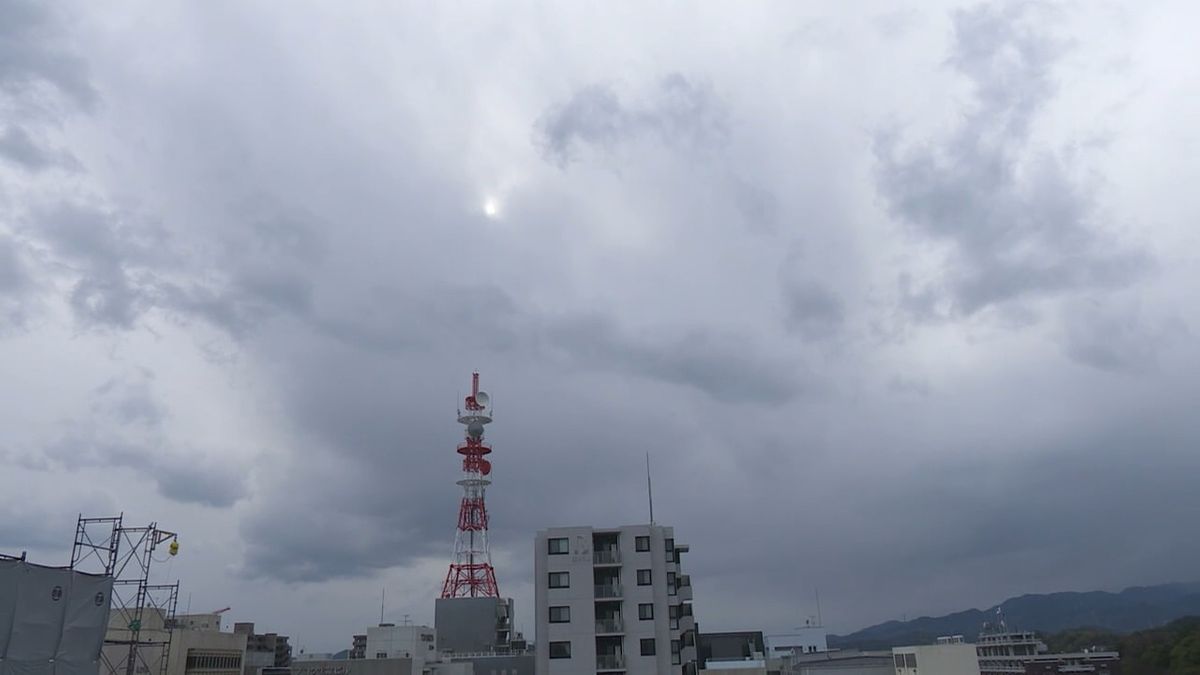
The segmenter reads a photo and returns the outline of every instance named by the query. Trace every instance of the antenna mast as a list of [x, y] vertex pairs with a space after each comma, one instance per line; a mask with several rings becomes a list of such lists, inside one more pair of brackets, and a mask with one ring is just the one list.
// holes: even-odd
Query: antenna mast
[[485, 457], [493, 451], [484, 440], [484, 426], [492, 421], [489, 395], [479, 389], [479, 372], [474, 372], [472, 378], [471, 394], [464, 399], [465, 410], [459, 411], [458, 422], [465, 426], [465, 437], [456, 450], [462, 457], [463, 478], [456, 483], [465, 490], [460, 507], [453, 559], [443, 585], [441, 598], [472, 597], [499, 597], [494, 569], [491, 563], [488, 541], [488, 517], [485, 502], [486, 487], [492, 483], [487, 478], [493, 467]]
[[652, 486], [650, 466], [650, 456], [648, 451], [646, 457], [647, 487], [650, 524], [654, 524], [653, 502], [652, 491]]

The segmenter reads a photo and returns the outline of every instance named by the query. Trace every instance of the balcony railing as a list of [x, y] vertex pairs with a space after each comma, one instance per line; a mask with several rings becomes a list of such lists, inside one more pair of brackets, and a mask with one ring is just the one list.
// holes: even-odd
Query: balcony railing
[[607, 655], [597, 655], [597, 670], [623, 670], [625, 666], [623, 655], [611, 654]]
[[595, 585], [595, 598], [618, 598], [622, 597], [622, 588], [620, 584]]
[[596, 565], [619, 564], [620, 562], [620, 555], [618, 550], [598, 550], [594, 552], [593, 558]]
[[610, 619], [600, 619], [596, 621], [596, 633], [620, 633], [624, 631], [622, 619], [618, 618], [614, 618]]

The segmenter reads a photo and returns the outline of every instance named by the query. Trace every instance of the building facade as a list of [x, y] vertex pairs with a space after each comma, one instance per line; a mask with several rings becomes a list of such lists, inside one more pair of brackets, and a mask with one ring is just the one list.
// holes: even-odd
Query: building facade
[[404, 658], [413, 660], [415, 668], [419, 670], [425, 662], [437, 660], [437, 647], [435, 630], [431, 627], [422, 625], [396, 625], [392, 623], [385, 623], [368, 628], [365, 647], [365, 659], [376, 659]]
[[801, 652], [785, 653], [778, 660], [780, 665], [779, 672], [791, 675], [896, 675], [893, 654], [889, 651], [861, 651], [852, 649], [816, 652]]
[[977, 638], [976, 649], [981, 675], [1018, 675], [1025, 673], [1025, 664], [1037, 655], [1046, 651], [1046, 646], [1038, 638], [1035, 632], [1009, 629], [1002, 619], [997, 625], [987, 625]]
[[979, 663], [974, 645], [963, 643], [959, 637], [958, 641], [940, 639], [938, 644], [892, 648], [892, 652], [895, 675], [980, 675]]
[[1025, 663], [1024, 675], [1054, 675], [1062, 673], [1069, 673], [1083, 675], [1121, 675], [1120, 653], [1110, 651], [1090, 651], [1086, 652], [1043, 654], [1037, 655]]
[[750, 661], [764, 661], [766, 654], [765, 642], [762, 631], [732, 631], [734, 632], [699, 633], [697, 637], [697, 655], [699, 669], [705, 669], [709, 663], [713, 663], [712, 669], [726, 669], [734, 667], [731, 663]]
[[681, 555], [689, 549], [675, 542], [673, 528], [650, 524], [604, 529], [588, 527], [555, 528], [539, 532], [535, 542], [536, 656], [539, 675], [580, 674], [584, 673], [691, 674], [697, 671], [696, 623], [692, 610], [691, 578], [681, 572]]
[[826, 630], [823, 626], [810, 624], [796, 629], [793, 633], [770, 635], [766, 637], [769, 655], [774, 658], [779, 658], [789, 654], [797, 654], [816, 653], [828, 651]]
[[233, 633], [246, 636], [246, 656], [244, 668], [245, 675], [256, 675], [264, 669], [277, 668], [286, 668], [291, 665], [292, 649], [287, 636], [270, 633], [259, 634], [255, 632], [255, 624], [251, 622], [239, 622], [234, 624]]
[[435, 624], [438, 650], [442, 654], [509, 653], [512, 639], [513, 600], [509, 598], [487, 597], [460, 597], [456, 598], [439, 598], [435, 600]]

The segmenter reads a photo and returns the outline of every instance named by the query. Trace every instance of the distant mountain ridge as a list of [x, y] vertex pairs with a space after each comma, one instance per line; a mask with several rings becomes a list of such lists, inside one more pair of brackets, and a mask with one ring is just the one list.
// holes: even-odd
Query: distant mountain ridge
[[[1100, 591], [1029, 594], [1005, 600], [998, 606], [1011, 628], [1051, 633], [1077, 628], [1098, 628], [1121, 634], [1158, 627], [1185, 616], [1200, 615], [1200, 583], [1172, 583], [1152, 586], [1131, 587], [1117, 593]], [[987, 609], [972, 609], [938, 617], [923, 617], [907, 621], [890, 621], [872, 626], [845, 636], [829, 635], [828, 642], [831, 648], [883, 649], [898, 646], [932, 643], [939, 636], [962, 634], [968, 641], [975, 641], [984, 622], [995, 621], [997, 605]]]

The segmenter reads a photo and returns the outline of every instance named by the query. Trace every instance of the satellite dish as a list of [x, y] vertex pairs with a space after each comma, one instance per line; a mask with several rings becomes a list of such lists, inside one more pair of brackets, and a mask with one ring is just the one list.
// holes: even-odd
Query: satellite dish
[[480, 459], [480, 473], [485, 476], [490, 474], [491, 470], [491, 463], [485, 459]]
[[477, 404], [481, 406], [485, 407], [489, 404], [490, 398], [486, 392], [482, 391], [478, 391], [475, 395], [474, 398]]
[[478, 422], [472, 422], [467, 427], [467, 434], [473, 439], [477, 439], [483, 436], [484, 430], [483, 425]]

